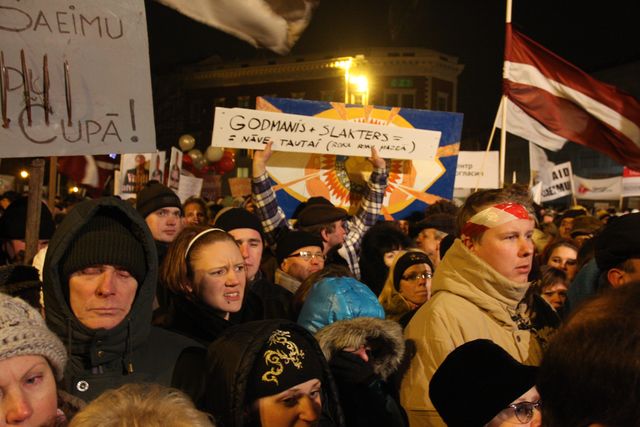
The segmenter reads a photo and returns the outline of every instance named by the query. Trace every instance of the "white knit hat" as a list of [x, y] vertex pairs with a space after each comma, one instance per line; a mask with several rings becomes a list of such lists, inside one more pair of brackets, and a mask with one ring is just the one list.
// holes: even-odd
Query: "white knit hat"
[[67, 358], [67, 354], [63, 344], [57, 336], [47, 328], [44, 320], [37, 310], [19, 298], [0, 293], [0, 360], [5, 360], [15, 356], [38, 355], [45, 357], [50, 364], [57, 379], [62, 379]]

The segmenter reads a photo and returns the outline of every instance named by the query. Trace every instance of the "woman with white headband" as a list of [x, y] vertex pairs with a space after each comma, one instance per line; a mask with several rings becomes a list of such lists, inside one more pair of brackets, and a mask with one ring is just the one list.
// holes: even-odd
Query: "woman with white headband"
[[229, 321], [230, 313], [238, 312], [242, 305], [246, 281], [246, 274], [244, 260], [238, 246], [230, 234], [220, 229], [201, 226], [189, 226], [182, 230], [170, 246], [160, 268], [160, 280], [172, 294], [168, 316], [163, 323], [165, 327], [207, 345], [218, 337], [221, 332], [231, 325]]
[[534, 252], [532, 237], [534, 226], [532, 204], [526, 189], [515, 185], [500, 190], [486, 190], [472, 194], [461, 208], [458, 218], [459, 235], [437, 269], [432, 281], [432, 299], [420, 308], [405, 329], [405, 338], [415, 341], [417, 352], [401, 384], [401, 403], [407, 411], [412, 426], [445, 426], [429, 398], [428, 384], [435, 371], [451, 351], [466, 342], [477, 339], [489, 339], [501, 347], [520, 363], [537, 366], [541, 359], [540, 346], [531, 332], [524, 306], [517, 307], [529, 287], [528, 278]]

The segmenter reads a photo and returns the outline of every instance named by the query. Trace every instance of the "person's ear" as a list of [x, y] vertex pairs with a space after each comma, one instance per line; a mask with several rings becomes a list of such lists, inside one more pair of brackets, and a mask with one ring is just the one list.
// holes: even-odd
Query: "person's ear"
[[288, 263], [288, 258], [285, 258], [280, 264], [280, 268], [283, 272], [287, 273], [289, 262]]
[[462, 243], [464, 244], [466, 248], [472, 252], [475, 252], [475, 246], [476, 246], [473, 240], [469, 237], [465, 235], [462, 235], [461, 238]]
[[328, 242], [329, 240], [328, 234], [326, 228], [324, 228], [320, 231], [320, 235], [323, 240], [323, 242]]
[[621, 269], [617, 268], [612, 268], [607, 271], [607, 279], [611, 286], [614, 288], [620, 287], [626, 283], [626, 276], [625, 272]]

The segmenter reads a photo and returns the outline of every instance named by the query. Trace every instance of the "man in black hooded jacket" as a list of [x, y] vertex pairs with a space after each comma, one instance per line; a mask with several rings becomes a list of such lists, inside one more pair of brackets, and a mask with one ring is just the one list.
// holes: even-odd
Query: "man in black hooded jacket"
[[116, 388], [125, 383], [157, 383], [182, 389], [198, 403], [201, 389], [200, 373], [204, 367], [205, 350], [197, 343], [179, 335], [151, 326], [152, 304], [156, 289], [158, 269], [158, 259], [154, 241], [142, 217], [127, 203], [116, 198], [105, 198], [81, 202], [71, 211], [60, 225], [50, 242], [44, 266], [44, 297], [47, 325], [65, 344], [69, 353], [69, 362], [65, 370], [62, 386], [64, 390], [87, 401], [92, 400], [105, 390]]

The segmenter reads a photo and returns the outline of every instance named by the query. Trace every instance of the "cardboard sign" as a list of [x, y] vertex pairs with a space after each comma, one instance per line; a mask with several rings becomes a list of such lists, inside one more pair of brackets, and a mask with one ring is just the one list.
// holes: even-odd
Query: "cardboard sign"
[[442, 132], [371, 124], [366, 123], [327, 119], [291, 114], [235, 108], [216, 107], [212, 140], [212, 146], [232, 148], [261, 149], [270, 141], [274, 142], [272, 149], [278, 151], [369, 157], [371, 153], [371, 147], [375, 147], [382, 158], [434, 160]]
[[18, 1], [4, 1], [0, 7], [0, 34], [5, 71], [2, 75], [2, 84], [7, 91], [6, 112], [0, 119], [0, 157], [32, 157], [36, 156], [155, 152], [155, 132], [151, 91], [146, 17], [143, 0], [85, 0], [80, 2], [68, 0], [22, 0]]
[[543, 184], [541, 201], [544, 202], [552, 200], [568, 195], [572, 194], [572, 168], [570, 162], [566, 162], [555, 165], [551, 172], [551, 182]]
[[474, 189], [478, 188], [485, 189], [494, 189], [499, 188], [499, 179], [498, 175], [499, 167], [499, 151], [493, 151], [488, 152], [483, 151], [460, 151], [458, 155], [458, 160], [454, 188], [469, 188]]

